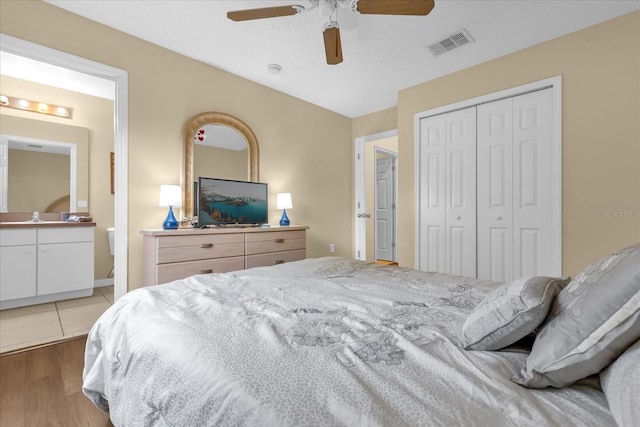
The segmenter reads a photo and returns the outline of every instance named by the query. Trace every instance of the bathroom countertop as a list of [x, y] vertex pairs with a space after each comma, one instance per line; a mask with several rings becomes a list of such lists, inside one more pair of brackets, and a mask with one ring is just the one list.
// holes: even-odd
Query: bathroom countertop
[[0, 228], [35, 228], [52, 227], [76, 227], [81, 226], [85, 227], [90, 226], [96, 226], [96, 222], [77, 222], [55, 221], [41, 221], [37, 222], [17, 221], [15, 222], [0, 222]]

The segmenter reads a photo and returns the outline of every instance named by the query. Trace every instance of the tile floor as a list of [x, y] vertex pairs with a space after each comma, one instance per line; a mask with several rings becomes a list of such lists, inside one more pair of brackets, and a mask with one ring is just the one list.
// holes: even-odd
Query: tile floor
[[95, 288], [93, 296], [18, 308], [0, 311], [0, 353], [54, 341], [87, 333], [101, 314], [113, 303], [113, 286]]

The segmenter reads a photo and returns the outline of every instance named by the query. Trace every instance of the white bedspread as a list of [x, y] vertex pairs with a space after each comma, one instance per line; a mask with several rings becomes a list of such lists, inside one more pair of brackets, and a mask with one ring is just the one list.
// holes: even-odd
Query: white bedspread
[[118, 300], [93, 326], [87, 342], [83, 391], [97, 406], [109, 411], [115, 426], [205, 426], [209, 425], [292, 426], [616, 426], [603, 394], [597, 387], [578, 385], [562, 389], [529, 390], [509, 380], [522, 366], [526, 353], [467, 351], [458, 348], [460, 329], [467, 313], [497, 284], [458, 277], [366, 263], [340, 258], [321, 258], [224, 274], [201, 275], [164, 285], [135, 290]]

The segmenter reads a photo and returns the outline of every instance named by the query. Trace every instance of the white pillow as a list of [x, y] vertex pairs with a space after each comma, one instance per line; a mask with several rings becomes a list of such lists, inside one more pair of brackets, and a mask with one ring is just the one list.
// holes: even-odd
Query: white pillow
[[497, 350], [514, 343], [534, 331], [545, 319], [556, 296], [569, 281], [569, 279], [538, 276], [519, 279], [506, 283], [491, 294], [477, 306], [466, 319], [462, 329], [462, 345], [465, 349], [478, 350]]
[[512, 380], [531, 388], [563, 387], [598, 372], [612, 362], [640, 337], [640, 244], [619, 251], [587, 267], [560, 292], [554, 303], [547, 319], [537, 335], [531, 352], [526, 361], [526, 367]]
[[638, 341], [628, 349], [616, 360], [608, 367], [600, 373], [601, 385], [613, 415], [619, 426], [624, 427], [635, 427], [640, 426], [640, 341]]

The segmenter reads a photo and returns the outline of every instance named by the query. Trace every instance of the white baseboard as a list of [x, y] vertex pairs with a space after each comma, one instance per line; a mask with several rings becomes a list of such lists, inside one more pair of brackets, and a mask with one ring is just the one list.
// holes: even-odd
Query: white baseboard
[[94, 281], [94, 286], [95, 288], [99, 287], [103, 287], [110, 286], [114, 285], [114, 279], [112, 278], [107, 278], [105, 279], [98, 279]]

